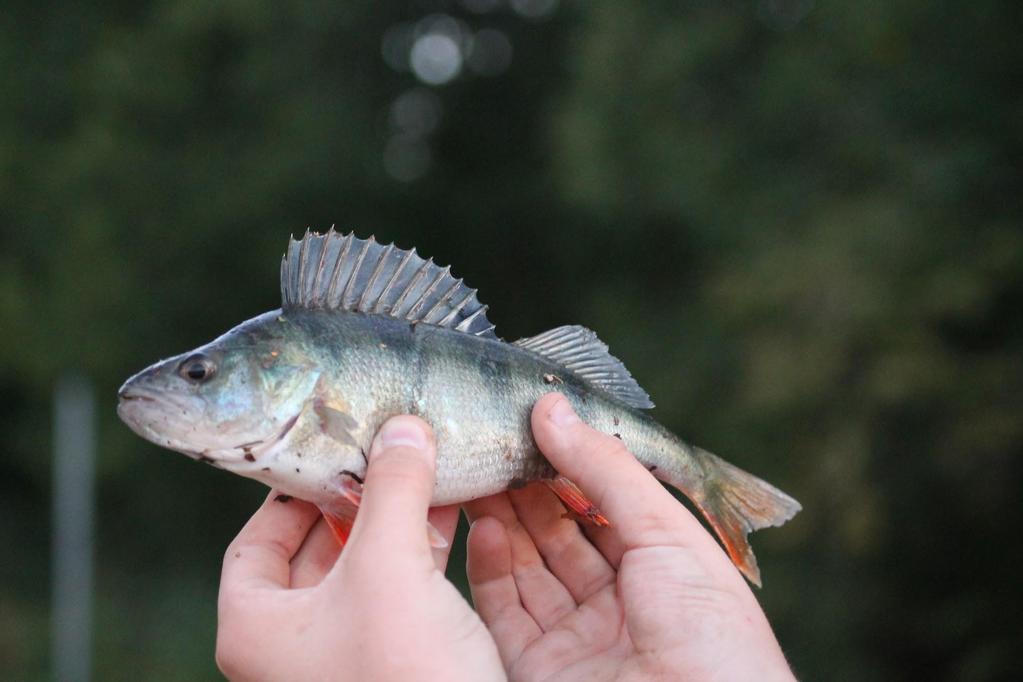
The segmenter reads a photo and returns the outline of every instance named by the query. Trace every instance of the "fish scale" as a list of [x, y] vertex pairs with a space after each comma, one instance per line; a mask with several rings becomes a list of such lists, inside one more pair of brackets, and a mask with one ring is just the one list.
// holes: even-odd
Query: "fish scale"
[[[580, 520], [606, 526], [609, 522], [574, 484], [560, 476], [537, 449], [530, 428], [530, 412], [537, 398], [554, 389], [564, 394], [586, 424], [617, 437], [656, 477], [685, 493], [709, 521], [733, 561], [752, 583], [760, 585], [759, 569], [746, 537], [751, 530], [784, 523], [800, 510], [798, 502], [766, 482], [679, 438], [643, 411], [654, 406], [647, 394], [591, 330], [575, 325], [560, 327], [510, 344], [498, 338], [475, 291], [442, 267], [414, 252], [332, 231], [291, 240], [281, 268], [282, 308], [250, 319], [202, 347], [157, 363], [130, 378], [120, 389], [119, 415], [138, 434], [158, 444], [266, 484], [318, 506], [343, 544], [357, 513], [368, 448], [379, 426], [394, 414], [415, 414], [432, 424], [438, 445], [434, 505], [460, 503], [534, 481], [545, 481]], [[432, 541], [444, 542], [431, 528]]]

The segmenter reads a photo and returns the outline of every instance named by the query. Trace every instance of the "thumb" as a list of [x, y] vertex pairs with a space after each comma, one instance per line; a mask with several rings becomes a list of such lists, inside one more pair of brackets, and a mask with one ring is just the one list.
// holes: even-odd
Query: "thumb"
[[555, 393], [543, 396], [536, 404], [532, 413], [532, 427], [537, 446], [559, 472], [574, 482], [610, 520], [627, 546], [646, 546], [692, 544], [708, 548], [716, 545], [693, 516], [664, 488], [628, 450], [620, 439], [593, 429], [581, 420], [563, 395]]
[[427, 513], [434, 490], [436, 451], [435, 440], [430, 426], [418, 417], [398, 416], [390, 419], [380, 428], [371, 445], [360, 508], [355, 521], [350, 542], [353, 546], [380, 541], [390, 546], [421, 549], [429, 556], [429, 544], [426, 530]]

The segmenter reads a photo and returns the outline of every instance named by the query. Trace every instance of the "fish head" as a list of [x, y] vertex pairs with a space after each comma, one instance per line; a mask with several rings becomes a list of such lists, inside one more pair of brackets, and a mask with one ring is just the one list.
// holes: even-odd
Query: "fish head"
[[158, 362], [129, 378], [119, 389], [118, 416], [137, 434], [156, 444], [229, 469], [245, 468], [256, 453], [279, 442], [293, 425], [319, 376], [313, 363], [282, 338], [266, 333], [257, 317], [204, 346]]

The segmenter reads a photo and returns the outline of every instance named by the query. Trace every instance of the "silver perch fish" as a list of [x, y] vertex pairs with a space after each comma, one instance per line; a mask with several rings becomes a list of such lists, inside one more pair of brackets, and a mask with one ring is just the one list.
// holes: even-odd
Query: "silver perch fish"
[[[580, 326], [565, 326], [510, 343], [498, 339], [474, 290], [416, 252], [332, 231], [291, 240], [281, 266], [282, 307], [247, 321], [204, 346], [157, 363], [128, 379], [119, 391], [118, 416], [138, 434], [159, 445], [263, 483], [318, 506], [343, 545], [357, 511], [369, 444], [381, 423], [397, 414], [417, 414], [433, 426], [438, 444], [435, 505], [457, 504], [540, 479], [550, 486], [579, 520], [604, 526], [609, 523], [573, 483], [558, 474], [536, 448], [530, 429], [530, 409], [539, 396], [554, 389], [564, 394], [584, 421], [600, 431], [618, 436], [654, 476], [685, 493], [709, 521], [735, 564], [753, 584], [760, 584], [759, 570], [746, 536], [751, 530], [783, 524], [801, 509], [799, 503], [771, 485], [700, 448], [687, 444], [643, 412], [654, 404], [594, 332]], [[430, 527], [435, 544], [444, 543]]]

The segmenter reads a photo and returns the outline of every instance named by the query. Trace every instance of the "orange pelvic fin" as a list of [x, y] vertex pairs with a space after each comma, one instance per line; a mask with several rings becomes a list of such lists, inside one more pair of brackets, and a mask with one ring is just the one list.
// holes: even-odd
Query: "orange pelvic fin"
[[349, 538], [354, 521], [357, 508], [349, 504], [339, 504], [335, 506], [332, 506], [329, 510], [321, 507], [320, 509], [328, 525], [331, 529], [340, 546], [343, 548]]
[[360, 481], [353, 476], [345, 474], [340, 477], [340, 484], [338, 488], [340, 499], [329, 506], [321, 506], [320, 510], [338, 542], [341, 547], [345, 545], [351, 532], [358, 509], [361, 503], [363, 486]]
[[565, 516], [600, 527], [610, 527], [610, 522], [573, 482], [561, 475], [551, 479], [545, 479], [544, 481], [566, 506], [570, 512]]
[[341, 476], [341, 483], [338, 490], [344, 499], [357, 509], [361, 505], [363, 485], [360, 481], [353, 476], [345, 474]]
[[[327, 507], [320, 507], [321, 512], [341, 547], [345, 545], [350, 535], [358, 509], [361, 504], [363, 485], [354, 476], [346, 475], [341, 477], [341, 481], [338, 491], [341, 498], [337, 503]], [[446, 548], [450, 545], [437, 528], [427, 522], [427, 534], [431, 547], [441, 549]]]

